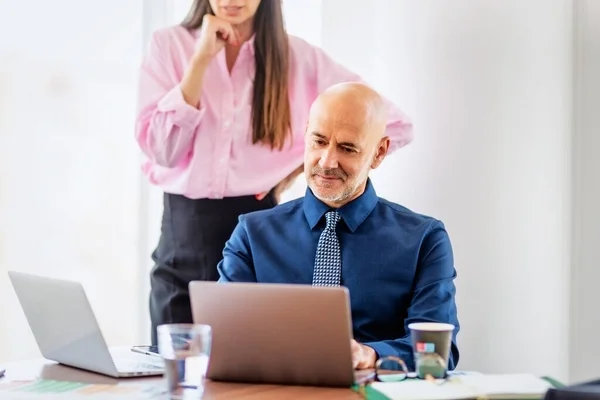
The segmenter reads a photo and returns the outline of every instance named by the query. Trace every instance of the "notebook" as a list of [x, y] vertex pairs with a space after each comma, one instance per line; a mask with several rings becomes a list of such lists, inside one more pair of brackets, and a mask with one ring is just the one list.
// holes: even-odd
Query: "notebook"
[[549, 381], [530, 374], [476, 374], [472, 375], [456, 376], [447, 381], [430, 382], [425, 380], [411, 379], [399, 382], [375, 382], [369, 385], [365, 392], [367, 399], [396, 400], [451, 400], [484, 398], [489, 399], [542, 399], [548, 390], [554, 386]]

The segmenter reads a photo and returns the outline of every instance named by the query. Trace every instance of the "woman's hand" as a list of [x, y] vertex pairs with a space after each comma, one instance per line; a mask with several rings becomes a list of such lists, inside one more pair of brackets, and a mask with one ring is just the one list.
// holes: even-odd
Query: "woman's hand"
[[185, 72], [181, 82], [181, 89], [184, 100], [193, 107], [200, 108], [200, 104], [201, 92], [205, 70], [211, 60], [225, 45], [228, 42], [234, 45], [239, 45], [239, 34], [236, 28], [229, 23], [210, 14], [206, 14], [203, 18], [200, 37], [197, 42], [195, 52]]
[[206, 14], [203, 18], [201, 29], [200, 37], [197, 43], [194, 56], [198, 62], [205, 64], [209, 62], [228, 42], [236, 46], [241, 44], [238, 30], [228, 22], [210, 14]]
[[[277, 184], [273, 190], [276, 204], [280, 204], [280, 198], [282, 193], [289, 189], [296, 179], [304, 170], [304, 166], [303, 164], [295, 170], [285, 178], [278, 184]], [[260, 200], [264, 199], [269, 192], [264, 192], [257, 195], [256, 196], [257, 199]]]

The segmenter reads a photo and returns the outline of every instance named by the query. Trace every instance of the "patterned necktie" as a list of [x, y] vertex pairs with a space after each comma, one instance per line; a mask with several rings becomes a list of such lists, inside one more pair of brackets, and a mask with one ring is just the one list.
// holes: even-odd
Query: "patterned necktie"
[[326, 220], [326, 227], [321, 235], [318, 243], [315, 261], [313, 280], [313, 286], [339, 286], [341, 281], [341, 252], [339, 243], [336, 232], [336, 226], [341, 217], [337, 211], [330, 211], [325, 214]]

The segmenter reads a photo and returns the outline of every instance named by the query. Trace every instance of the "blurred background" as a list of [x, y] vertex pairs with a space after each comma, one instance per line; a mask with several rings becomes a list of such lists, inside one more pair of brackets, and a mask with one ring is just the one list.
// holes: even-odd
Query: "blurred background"
[[[392, 156], [372, 176], [378, 195], [444, 221], [454, 246], [458, 289], [460, 369], [487, 372], [531, 372], [573, 382], [600, 376], [600, 308], [600, 156], [600, 0], [371, 0], [283, 0], [288, 32], [321, 47], [399, 105], [414, 120], [415, 142]], [[182, 21], [190, 0], [19, 1], [0, 0], [0, 362], [39, 357], [38, 349], [5, 272], [15, 270], [82, 281], [110, 346], [149, 343], [148, 303], [150, 256], [158, 238], [162, 196], [140, 174], [141, 155], [135, 142], [133, 130], [138, 67], [152, 30]], [[302, 176], [283, 200], [302, 196], [306, 187]]]

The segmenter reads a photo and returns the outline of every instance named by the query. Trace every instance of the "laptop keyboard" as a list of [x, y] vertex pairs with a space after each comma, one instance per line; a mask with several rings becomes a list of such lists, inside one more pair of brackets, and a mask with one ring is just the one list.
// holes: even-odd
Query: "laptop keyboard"
[[116, 364], [118, 371], [129, 371], [148, 370], [152, 371], [164, 369], [162, 365], [157, 363], [153, 363], [141, 362], [133, 360], [119, 360]]
[[127, 350], [111, 349], [110, 352], [116, 367], [119, 372], [150, 372], [164, 370], [163, 358], [138, 354]]
[[163, 366], [162, 365], [146, 363], [137, 363], [137, 367], [140, 368], [148, 369], [153, 370], [158, 370], [163, 368]]

